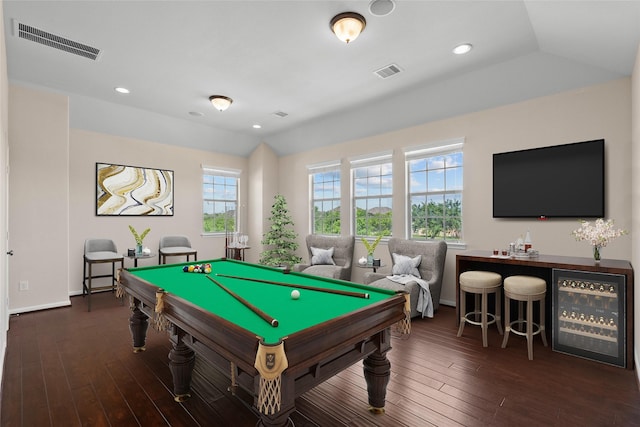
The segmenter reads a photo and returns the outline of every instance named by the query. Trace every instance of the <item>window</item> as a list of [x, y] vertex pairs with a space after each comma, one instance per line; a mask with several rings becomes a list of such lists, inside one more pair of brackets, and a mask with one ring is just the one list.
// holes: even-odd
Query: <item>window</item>
[[356, 236], [391, 236], [392, 230], [392, 171], [391, 154], [386, 154], [371, 158], [351, 161], [353, 182], [354, 228]]
[[215, 169], [203, 167], [203, 229], [204, 233], [229, 233], [237, 231], [238, 215], [238, 197], [239, 171]]
[[410, 235], [412, 239], [433, 239], [459, 242], [462, 238], [462, 201], [463, 179], [463, 143], [458, 140], [424, 149], [414, 150], [406, 153], [407, 162]]
[[334, 163], [321, 166], [309, 166], [311, 186], [312, 202], [311, 222], [312, 234], [337, 235], [341, 234], [340, 210], [341, 182], [340, 163]]

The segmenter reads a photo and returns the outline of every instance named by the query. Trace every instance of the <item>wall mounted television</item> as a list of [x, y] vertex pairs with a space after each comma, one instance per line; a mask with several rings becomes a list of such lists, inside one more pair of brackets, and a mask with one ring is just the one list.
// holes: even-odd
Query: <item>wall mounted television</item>
[[603, 139], [508, 152], [493, 154], [493, 218], [601, 218], [605, 216], [605, 148]]

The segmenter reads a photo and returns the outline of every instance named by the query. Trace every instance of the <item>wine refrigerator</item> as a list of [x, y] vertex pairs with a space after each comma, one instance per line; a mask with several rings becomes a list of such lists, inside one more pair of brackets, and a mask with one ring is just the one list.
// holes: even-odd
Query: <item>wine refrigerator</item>
[[553, 269], [553, 276], [552, 294], [553, 350], [621, 367], [626, 366], [626, 326], [625, 275], [599, 273], [573, 270]]

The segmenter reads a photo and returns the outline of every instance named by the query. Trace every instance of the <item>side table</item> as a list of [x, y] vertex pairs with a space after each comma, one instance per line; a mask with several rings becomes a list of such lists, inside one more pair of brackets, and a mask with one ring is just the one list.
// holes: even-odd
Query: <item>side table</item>
[[138, 267], [138, 260], [141, 259], [146, 259], [155, 257], [158, 254], [152, 253], [146, 254], [142, 254], [128, 255], [126, 252], [123, 256], [134, 260], [134, 267]]
[[385, 264], [377, 265], [369, 264], [361, 265], [358, 263], [356, 263], [356, 266], [360, 268], [370, 268], [372, 269], [374, 273], [376, 273], [378, 268], [384, 267], [386, 266]]

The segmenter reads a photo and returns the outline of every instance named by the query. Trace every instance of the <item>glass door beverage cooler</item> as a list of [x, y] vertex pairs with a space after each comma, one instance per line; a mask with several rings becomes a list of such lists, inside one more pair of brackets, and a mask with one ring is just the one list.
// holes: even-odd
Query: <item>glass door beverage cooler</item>
[[626, 365], [626, 326], [625, 275], [598, 273], [574, 270], [553, 269], [552, 299], [553, 350], [621, 367]]

